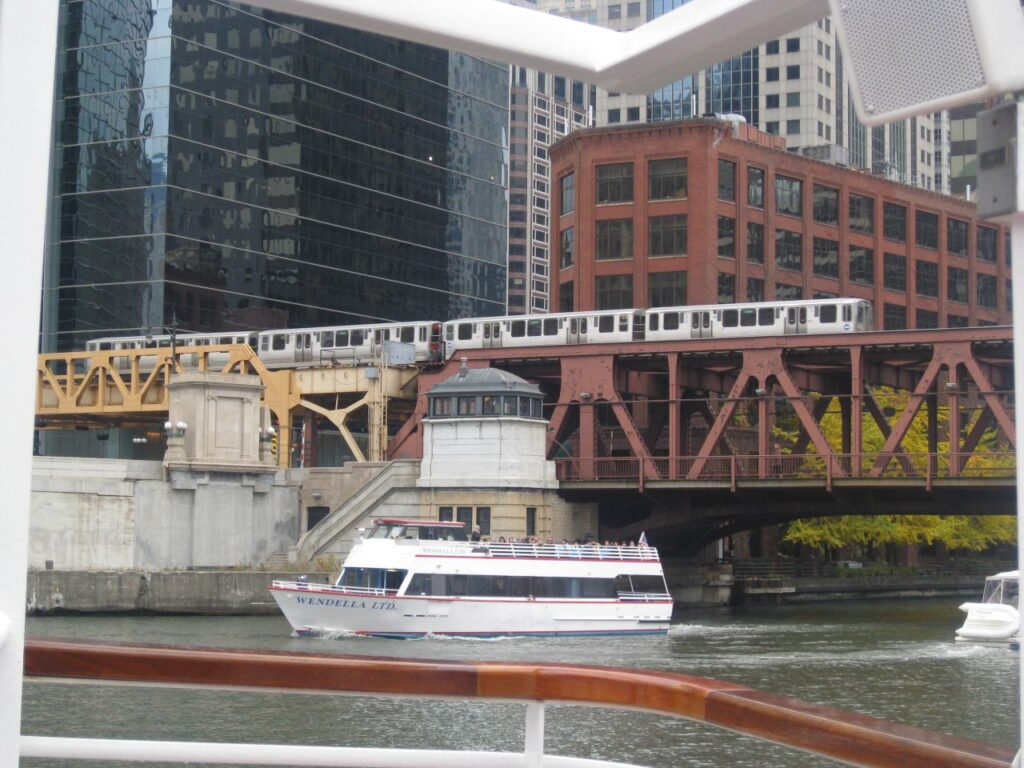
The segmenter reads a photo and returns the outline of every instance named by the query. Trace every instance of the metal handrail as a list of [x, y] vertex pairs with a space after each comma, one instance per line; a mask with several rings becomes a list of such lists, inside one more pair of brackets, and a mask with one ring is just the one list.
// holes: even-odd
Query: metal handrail
[[240, 764], [367, 766], [398, 768], [440, 764], [470, 768], [483, 765], [512, 768], [613, 766], [603, 761], [544, 754], [544, 708], [549, 702], [635, 709], [696, 721], [858, 765], [885, 768], [1006, 768], [1014, 756], [1012, 750], [806, 702], [725, 682], [669, 672], [563, 664], [433, 661], [261, 651], [197, 649], [163, 646], [117, 645], [30, 639], [25, 644], [24, 674], [30, 679], [313, 692], [517, 701], [527, 704], [524, 752], [514, 753], [414, 750], [85, 739], [21, 735], [20, 756]]

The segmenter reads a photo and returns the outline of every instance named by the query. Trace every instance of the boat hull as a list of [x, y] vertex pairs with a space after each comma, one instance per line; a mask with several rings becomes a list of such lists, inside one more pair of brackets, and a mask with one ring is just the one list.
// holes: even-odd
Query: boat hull
[[964, 603], [959, 608], [966, 613], [965, 623], [956, 630], [957, 640], [985, 642], [1017, 642], [1019, 638], [1019, 614], [1017, 609], [1010, 605], [995, 603]]
[[355, 634], [392, 637], [417, 637], [435, 635], [484, 637], [530, 635], [605, 635], [664, 634], [668, 631], [672, 608], [672, 599], [641, 601], [606, 600], [510, 599], [411, 597], [356, 595], [328, 588], [276, 583], [269, 589], [294, 631], [301, 635]]

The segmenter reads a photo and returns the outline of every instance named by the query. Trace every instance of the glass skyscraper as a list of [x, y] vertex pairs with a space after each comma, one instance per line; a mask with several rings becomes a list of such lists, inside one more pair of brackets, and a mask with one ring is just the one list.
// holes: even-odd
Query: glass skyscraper
[[91, 336], [142, 333], [174, 325], [181, 331], [270, 328], [504, 314], [506, 299], [509, 67], [452, 52], [212, 0], [62, 0], [51, 230], [43, 284], [42, 350], [80, 349]]

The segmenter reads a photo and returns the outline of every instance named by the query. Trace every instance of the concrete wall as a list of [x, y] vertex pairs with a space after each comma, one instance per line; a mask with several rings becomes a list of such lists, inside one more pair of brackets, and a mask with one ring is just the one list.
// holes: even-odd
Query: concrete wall
[[219, 472], [199, 469], [173, 470], [165, 482], [160, 462], [47, 457], [34, 458], [30, 521], [29, 568], [78, 570], [171, 569], [253, 566], [264, 563], [275, 553], [286, 553], [299, 536], [299, 489], [303, 473], [256, 466], [250, 471]]
[[[276, 614], [280, 611], [266, 588], [274, 579], [293, 580], [296, 573], [253, 572], [249, 571], [155, 572], [131, 571], [81, 571], [33, 570], [28, 573], [27, 594], [27, 609], [29, 614], [48, 614], [66, 612], [141, 612], [207, 614]], [[332, 582], [338, 575], [324, 572], [309, 572], [310, 582]]]

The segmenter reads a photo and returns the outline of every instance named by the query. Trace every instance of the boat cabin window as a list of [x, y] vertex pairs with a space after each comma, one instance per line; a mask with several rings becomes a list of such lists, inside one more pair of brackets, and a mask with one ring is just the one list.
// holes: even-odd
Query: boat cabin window
[[397, 592], [404, 580], [408, 570], [400, 569], [366, 568], [357, 568], [345, 567], [342, 572], [336, 586], [361, 589], [383, 590], [391, 592]]
[[[589, 598], [614, 599], [617, 595], [617, 585], [615, 579], [589, 578], [509, 576], [501, 575], [420, 573], [414, 575], [406, 592], [409, 595], [443, 596], [510, 597]], [[663, 594], [665, 588], [661, 586], [658, 591]]]
[[667, 594], [667, 589], [663, 577], [654, 575], [621, 574], [616, 577], [616, 589], [619, 594], [628, 593], [655, 594]]
[[379, 523], [369, 533], [367, 538], [376, 539], [405, 539], [428, 540], [468, 541], [465, 526], [446, 526], [432, 525], [426, 522], [422, 524], [394, 523]]
[[990, 580], [986, 581], [982, 603], [998, 603], [1018, 606], [1019, 584], [1017, 580], [1009, 579], [1007, 580]]

